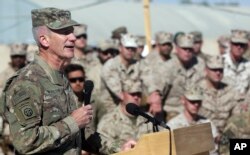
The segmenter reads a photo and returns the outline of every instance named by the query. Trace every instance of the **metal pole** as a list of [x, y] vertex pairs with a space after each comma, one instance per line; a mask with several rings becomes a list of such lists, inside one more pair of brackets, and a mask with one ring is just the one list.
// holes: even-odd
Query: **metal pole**
[[144, 20], [146, 39], [146, 43], [148, 47], [149, 51], [150, 53], [152, 49], [151, 44], [151, 28], [150, 13], [150, 5], [149, 0], [143, 0], [144, 14]]

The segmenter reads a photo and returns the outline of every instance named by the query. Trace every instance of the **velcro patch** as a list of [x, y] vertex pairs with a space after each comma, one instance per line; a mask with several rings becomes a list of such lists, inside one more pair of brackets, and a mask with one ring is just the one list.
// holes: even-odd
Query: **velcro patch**
[[28, 93], [25, 91], [20, 91], [16, 93], [13, 97], [14, 106], [18, 104], [19, 103], [20, 103], [25, 100], [29, 99], [30, 97], [29, 93]]

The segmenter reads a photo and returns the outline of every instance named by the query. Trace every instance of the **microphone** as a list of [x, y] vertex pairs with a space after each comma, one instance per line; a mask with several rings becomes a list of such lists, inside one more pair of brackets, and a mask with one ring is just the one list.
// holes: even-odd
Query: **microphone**
[[84, 84], [84, 101], [85, 105], [86, 105], [90, 104], [91, 94], [94, 87], [94, 83], [90, 80], [86, 80]]
[[140, 110], [139, 106], [136, 106], [138, 105], [132, 103], [128, 103], [126, 106], [126, 111], [130, 114], [136, 116], [140, 115], [141, 116], [147, 119], [148, 121], [153, 123], [153, 125], [158, 125], [165, 128], [170, 130], [170, 127], [169, 127], [162, 121], [157, 120], [156, 118], [152, 117], [146, 113]]

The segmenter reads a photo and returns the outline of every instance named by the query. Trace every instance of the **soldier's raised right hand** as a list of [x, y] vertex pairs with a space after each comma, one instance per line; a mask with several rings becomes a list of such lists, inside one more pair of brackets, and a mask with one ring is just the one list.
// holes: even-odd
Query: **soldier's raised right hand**
[[88, 106], [83, 106], [75, 110], [71, 113], [71, 115], [75, 120], [79, 127], [80, 128], [84, 128], [87, 124], [91, 123], [90, 122], [93, 118], [93, 110], [91, 105], [86, 105]]

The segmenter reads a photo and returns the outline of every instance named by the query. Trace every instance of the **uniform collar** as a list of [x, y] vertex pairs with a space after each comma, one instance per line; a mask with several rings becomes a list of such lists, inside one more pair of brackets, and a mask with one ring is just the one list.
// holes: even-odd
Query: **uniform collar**
[[47, 62], [43, 60], [40, 56], [36, 55], [35, 56], [35, 60], [34, 60], [37, 64], [41, 66], [41, 67], [46, 73], [48, 77], [53, 84], [63, 85], [64, 83], [63, 73], [59, 71], [52, 69]]

